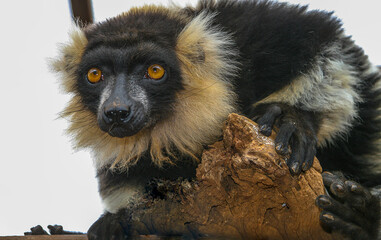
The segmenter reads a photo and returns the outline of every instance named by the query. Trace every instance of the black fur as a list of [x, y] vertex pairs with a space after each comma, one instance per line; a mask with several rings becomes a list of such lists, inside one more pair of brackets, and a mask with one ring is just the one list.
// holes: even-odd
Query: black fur
[[151, 42], [160, 46], [173, 49], [176, 43], [176, 38], [183, 28], [185, 24], [175, 19], [168, 18], [166, 14], [160, 11], [149, 11], [145, 12], [139, 12], [127, 15], [122, 15], [109, 19], [105, 22], [99, 23], [94, 27], [86, 29], [86, 36], [89, 41], [87, 46], [87, 50], [91, 50], [99, 46], [107, 46], [115, 48], [124, 48], [127, 46], [135, 45], [142, 42]]
[[[186, 7], [178, 13], [191, 19], [205, 12], [214, 15], [213, 26], [231, 35], [236, 49], [239, 53], [239, 72], [232, 81], [239, 97], [238, 102], [240, 111], [258, 122], [264, 135], [269, 135], [274, 125], [279, 128], [276, 144], [277, 151], [282, 154], [287, 154], [291, 146], [291, 156], [287, 163], [292, 174], [299, 174], [311, 167], [314, 155], [317, 154], [324, 170], [338, 170], [367, 186], [372, 187], [381, 184], [380, 172], [372, 171], [377, 163], [365, 156], [374, 156], [380, 152], [376, 143], [380, 137], [381, 127], [379, 107], [381, 107], [381, 90], [375, 90], [376, 84], [381, 78], [379, 73], [365, 74], [370, 66], [367, 58], [360, 47], [356, 46], [349, 37], [344, 37], [341, 22], [330, 13], [322, 11], [307, 11], [307, 7], [267, 1], [253, 0], [234, 1], [228, 0], [217, 1], [202, 0], [196, 8]], [[185, 25], [184, 18], [171, 18], [159, 11], [144, 11], [134, 14], [122, 15], [86, 29], [86, 36], [89, 42], [87, 46], [78, 71], [78, 82], [76, 88], [82, 99], [83, 103], [93, 114], [97, 114], [101, 91], [108, 81], [115, 81], [122, 74], [128, 77], [129, 84], [142, 87], [146, 92], [153, 111], [150, 117], [148, 127], [152, 127], [158, 121], [164, 121], [166, 116], [171, 115], [171, 105], [175, 100], [175, 93], [183, 88], [181, 74], [175, 51], [177, 37]], [[359, 80], [352, 90], [361, 97], [363, 101], [353, 103], [358, 112], [357, 118], [350, 123], [352, 127], [344, 138], [334, 138], [335, 143], [319, 149], [317, 136], [325, 116], [323, 112], [307, 109], [301, 101], [292, 106], [286, 103], [273, 102], [253, 105], [271, 94], [280, 90], [291, 83], [298, 77], [309, 72], [320, 64], [325, 72], [324, 66], [331, 59], [336, 58], [335, 54], [353, 71], [353, 76]], [[353, 186], [362, 193], [348, 193], [340, 195], [334, 188], [339, 180], [325, 176], [325, 184], [330, 190], [332, 196], [320, 196], [317, 201], [317, 205], [324, 209], [321, 218], [322, 223], [327, 231], [336, 231], [352, 238], [373, 238], [377, 235], [379, 216], [379, 201], [370, 195], [368, 191], [359, 184], [340, 179], [342, 187]], [[136, 182], [145, 186], [152, 178], [173, 179], [180, 177], [190, 178], [194, 177], [195, 165], [187, 160], [174, 166], [166, 166], [159, 168], [153, 165], [148, 154], [127, 172], [113, 172], [107, 169], [98, 171], [101, 195], [107, 196], [111, 192], [127, 183]], [[157, 84], [144, 78], [147, 67], [154, 63], [162, 64], [171, 76], [162, 84]], [[112, 214], [107, 213], [89, 229], [89, 239], [93, 239], [92, 235], [99, 229], [105, 229], [102, 222], [116, 222], [116, 233], [122, 236], [124, 230]], [[99, 84], [91, 84], [86, 79], [86, 73], [90, 67], [99, 67], [109, 77]], [[335, 44], [339, 53], [333, 53], [323, 50]], [[362, 208], [354, 210], [357, 201], [363, 201]], [[197, 62], [205, 60], [201, 56]]]
[[181, 163], [180, 161], [176, 164], [165, 164], [161, 167], [156, 166], [158, 165], [153, 164], [148, 153], [139, 159], [139, 163], [129, 168], [128, 173], [123, 171], [113, 171], [106, 167], [100, 170], [98, 170], [97, 177], [99, 180], [99, 190], [101, 195], [106, 196], [110, 194], [110, 190], [114, 190], [132, 183], [135, 185], [139, 185], [148, 186], [148, 183], [154, 178], [173, 181], [179, 178], [190, 179], [195, 178], [197, 163], [192, 159], [188, 157], [183, 157]]
[[317, 156], [325, 170], [334, 171], [338, 170], [343, 172], [353, 179], [360, 182], [366, 186], [372, 187], [381, 185], [381, 177], [379, 173], [377, 174], [370, 170], [378, 165], [376, 163], [363, 157], [363, 155], [377, 156], [380, 152], [379, 148], [375, 143], [380, 139], [381, 125], [381, 119], [377, 119], [381, 114], [379, 109], [380, 105], [381, 90], [374, 91], [374, 85], [376, 80], [380, 79], [380, 74], [376, 74], [368, 79], [363, 79], [363, 81], [359, 87], [360, 88], [365, 101], [358, 105], [360, 119], [355, 123], [351, 132], [346, 139], [338, 139], [335, 144], [319, 150]]
[[242, 65], [240, 75], [237, 81], [237, 89], [243, 113], [248, 113], [252, 104], [288, 84], [294, 78], [311, 67], [313, 60], [320, 52], [323, 46], [334, 40], [340, 32], [341, 23], [329, 13], [320, 11], [313, 11], [307, 12], [307, 6], [298, 6], [268, 1], [235, 1], [223, 0], [211, 5], [209, 1], [201, 1], [196, 11], [187, 8], [186, 12], [195, 16], [206, 9], [210, 12], [217, 13], [215, 23], [228, 33], [232, 33], [241, 57], [240, 61]]
[[[350, 38], [338, 39], [342, 33], [341, 22], [330, 13], [322, 11], [307, 11], [306, 7], [266, 1], [241, 1], [237, 2], [224, 0], [211, 5], [211, 1], [202, 1], [196, 9], [186, 9], [187, 14], [196, 15], [206, 9], [211, 12], [217, 12], [216, 18], [216, 24], [228, 32], [232, 33], [239, 48], [242, 65], [240, 75], [235, 83], [237, 87], [241, 110], [249, 116], [258, 116], [258, 112], [264, 114], [263, 110], [253, 110], [251, 105], [288, 84], [301, 73], [305, 73], [315, 64], [313, 59], [320, 55], [323, 48], [336, 41], [341, 41], [343, 54], [347, 56], [346, 63], [357, 70], [359, 74], [367, 69], [368, 60], [362, 49], [354, 44]], [[368, 169], [373, 163], [357, 158], [366, 154], [374, 155], [380, 152], [375, 143], [380, 137], [381, 127], [380, 117], [381, 95], [380, 89], [375, 91], [375, 84], [380, 78], [379, 72], [362, 79], [356, 87], [364, 101], [358, 105], [359, 119], [346, 139], [337, 139], [335, 144], [323, 149], [319, 149], [317, 156], [326, 170], [340, 170], [357, 178], [368, 185], [373, 186], [381, 184], [381, 175], [374, 176]], [[306, 121], [314, 126], [315, 132], [318, 128], [320, 119], [318, 113]], [[296, 115], [302, 110], [294, 109]], [[269, 106], [269, 112], [274, 107]], [[263, 109], [264, 105], [257, 108]]]

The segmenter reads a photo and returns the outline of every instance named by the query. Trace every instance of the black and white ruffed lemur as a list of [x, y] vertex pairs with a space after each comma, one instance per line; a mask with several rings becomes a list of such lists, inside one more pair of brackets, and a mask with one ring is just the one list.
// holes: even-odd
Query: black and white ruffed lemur
[[283, 155], [291, 148], [291, 155], [287, 162], [292, 174], [297, 175], [311, 167], [314, 155], [318, 157], [324, 170], [341, 172], [342, 174], [323, 173], [323, 178], [329, 194], [317, 197], [316, 204], [323, 209], [320, 220], [325, 230], [340, 233], [353, 239], [376, 239], [379, 231], [380, 205], [376, 194], [371, 195], [371, 189], [381, 184], [381, 163], [379, 143], [381, 126], [381, 76], [379, 70], [371, 64], [361, 48], [350, 37], [345, 35], [341, 22], [330, 13], [323, 11], [308, 11], [306, 6], [258, 0], [228, 1], [204, 0], [195, 7], [163, 6], [147, 6], [132, 9], [125, 13], [96, 24], [73, 28], [70, 42], [60, 47], [61, 54], [53, 63], [54, 69], [61, 74], [62, 86], [73, 96], [63, 114], [72, 122], [68, 130], [73, 136], [76, 148], [92, 148], [99, 184], [99, 190], [106, 212], [88, 231], [89, 239], [123, 238], [129, 232], [120, 223], [118, 215], [124, 208], [138, 199], [152, 178], [174, 180], [180, 177], [187, 179], [195, 178], [195, 168], [204, 146], [212, 143], [219, 138], [224, 121], [230, 112], [239, 112], [257, 121], [263, 134], [269, 135], [274, 125], [279, 128], [275, 143], [276, 151]]

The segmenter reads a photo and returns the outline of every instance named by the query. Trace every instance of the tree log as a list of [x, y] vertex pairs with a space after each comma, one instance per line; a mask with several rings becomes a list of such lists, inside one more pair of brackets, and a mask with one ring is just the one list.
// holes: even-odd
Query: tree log
[[180, 235], [187, 234], [196, 237], [220, 237], [227, 239], [338, 239], [324, 232], [319, 223], [319, 216], [320, 210], [315, 205], [315, 200], [318, 195], [324, 194], [324, 189], [321, 174], [322, 169], [316, 157], [312, 168], [298, 176], [292, 176], [286, 164], [286, 159], [276, 153], [274, 146], [275, 132], [268, 138], [259, 133], [257, 124], [241, 115], [231, 114], [224, 127], [222, 141], [217, 142], [204, 151], [201, 162], [197, 170], [197, 180], [189, 182], [185, 180], [176, 182], [158, 181], [152, 183], [152, 188], [155, 193], [156, 197], [148, 197], [130, 209], [130, 226], [136, 234]]
[[87, 236], [85, 235], [30, 235], [26, 236], [0, 236], [0, 240], [87, 240]]

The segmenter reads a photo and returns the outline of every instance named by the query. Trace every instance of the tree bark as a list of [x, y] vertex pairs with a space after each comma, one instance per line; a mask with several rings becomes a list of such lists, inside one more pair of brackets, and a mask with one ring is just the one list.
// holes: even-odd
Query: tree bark
[[148, 197], [139, 204], [130, 209], [131, 218], [130, 226], [136, 234], [145, 234], [180, 235], [187, 234], [196, 237], [220, 237], [227, 239], [334, 239], [333, 236], [324, 232], [319, 223], [319, 215], [320, 211], [315, 204], [315, 200], [318, 195], [324, 194], [324, 189], [321, 174], [322, 169], [316, 157], [312, 168], [298, 176], [291, 176], [284, 158], [276, 153], [274, 145], [275, 133], [268, 137], [261, 135], [256, 123], [242, 116], [231, 113], [224, 127], [223, 140], [215, 143], [203, 153], [201, 162], [197, 170], [197, 180], [189, 182], [185, 180], [176, 182], [156, 181], [152, 185], [157, 197]]

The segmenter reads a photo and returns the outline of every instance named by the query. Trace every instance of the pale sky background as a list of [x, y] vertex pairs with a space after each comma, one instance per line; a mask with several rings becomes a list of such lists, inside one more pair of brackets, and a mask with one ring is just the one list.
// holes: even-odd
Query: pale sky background
[[[59, 92], [56, 76], [48, 71], [47, 59], [57, 55], [57, 43], [67, 41], [67, 35], [71, 22], [68, 0], [20, 0], [3, 2], [0, 11], [0, 141], [0, 235], [21, 235], [31, 227], [39, 224], [45, 227], [50, 224], [60, 224], [69, 230], [85, 232], [102, 212], [102, 206], [98, 195], [95, 173], [89, 153], [85, 151], [76, 152], [72, 150], [69, 137], [63, 134], [68, 123], [63, 119], [59, 119], [58, 114], [64, 107], [69, 98]], [[375, 64], [381, 65], [381, 0], [290, 0], [294, 3], [310, 4], [310, 9], [334, 10], [343, 21], [348, 34], [352, 35], [358, 44], [362, 46]], [[97, 22], [127, 10], [132, 6], [161, 2], [165, 4], [169, 1], [127, 0], [93, 0], [94, 14]], [[172, 0], [177, 3], [196, 2]]]

